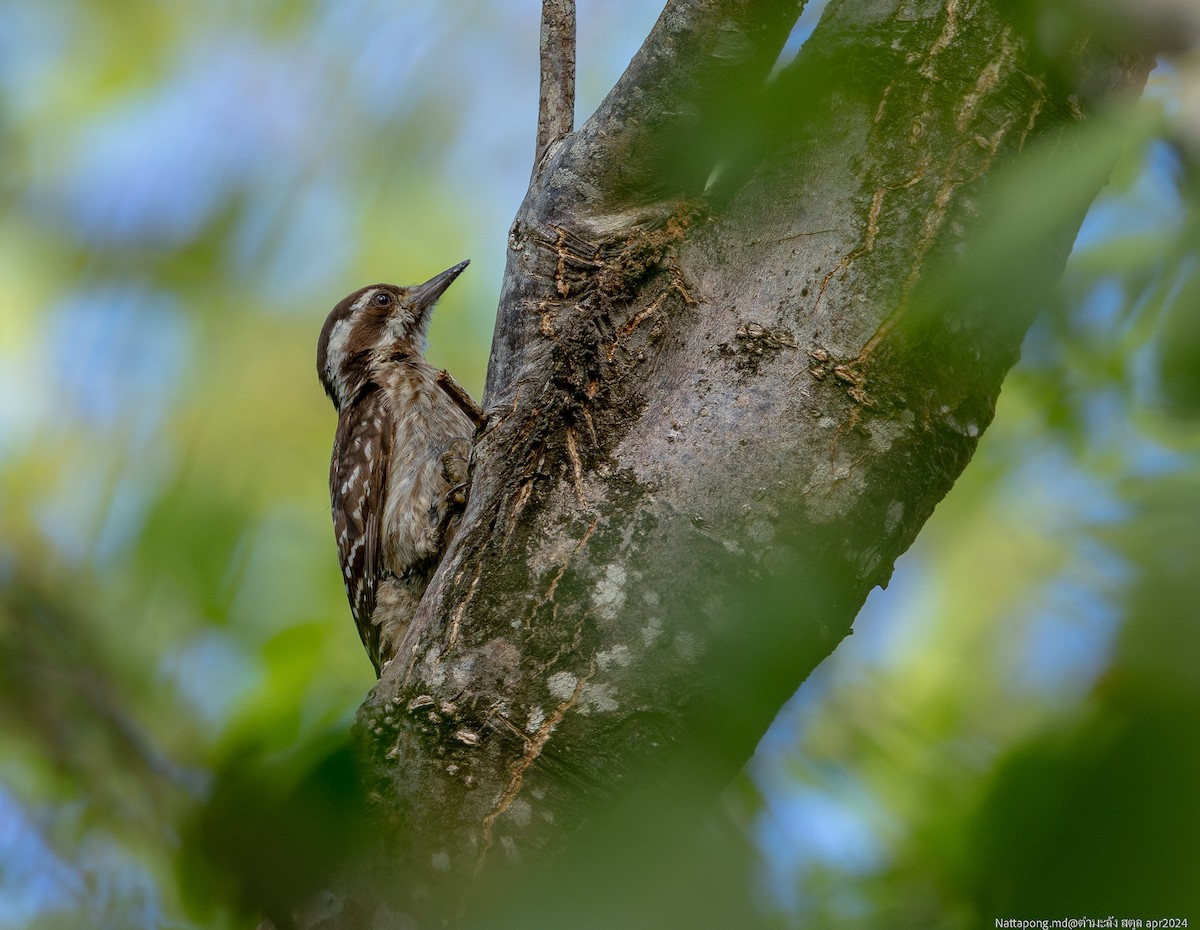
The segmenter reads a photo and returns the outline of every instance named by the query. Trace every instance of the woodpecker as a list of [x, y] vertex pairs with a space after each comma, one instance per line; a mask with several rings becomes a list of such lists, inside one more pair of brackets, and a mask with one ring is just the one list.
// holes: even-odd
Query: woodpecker
[[473, 434], [483, 416], [468, 394], [448, 375], [424, 359], [429, 319], [435, 303], [469, 263], [465, 260], [415, 287], [375, 284], [356, 291], [337, 303], [325, 321], [318, 340], [317, 367], [320, 379], [339, 416], [330, 465], [331, 510], [341, 569], [354, 621], [378, 677], [392, 659], [455, 528], [456, 507], [461, 504]]

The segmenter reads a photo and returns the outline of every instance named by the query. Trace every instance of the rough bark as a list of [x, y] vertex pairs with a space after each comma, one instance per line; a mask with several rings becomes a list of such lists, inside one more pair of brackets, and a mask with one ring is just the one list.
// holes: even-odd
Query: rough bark
[[796, 59], [768, 78], [800, 10], [795, 0], [672, 0], [616, 87], [584, 127], [547, 146], [513, 224], [484, 400], [489, 420], [479, 435], [464, 523], [400, 652], [359, 714], [376, 811], [395, 831], [385, 854], [396, 909], [429, 923], [461, 916], [467, 891], [485, 878], [566, 848], [580, 835], [592, 801], [689, 765], [696, 812], [744, 762], [778, 707], [846, 633], [869, 590], [881, 583], [970, 458], [1040, 298], [1060, 270], [1086, 202], [1048, 238], [1004, 252], [990, 272], [1004, 289], [937, 290], [935, 272], [994, 212], [989, 186], [996, 167], [1034, 144], [1068, 146], [1064, 129], [1083, 117], [1082, 80], [1137, 85], [1146, 68], [1079, 51], [1088, 68], [1047, 70], [1020, 22], [986, 0], [834, 0]]

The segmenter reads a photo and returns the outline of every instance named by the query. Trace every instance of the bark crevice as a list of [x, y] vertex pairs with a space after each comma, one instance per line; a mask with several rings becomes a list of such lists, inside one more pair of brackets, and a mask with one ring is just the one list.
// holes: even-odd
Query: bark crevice
[[611, 94], [584, 127], [546, 148], [512, 230], [468, 501], [459, 531], [400, 650], [359, 716], [380, 813], [398, 831], [389, 861], [404, 880], [400, 896], [420, 919], [456, 916], [471, 888], [577, 842], [595, 802], [687, 762], [710, 793], [742, 765], [778, 706], [845, 634], [871, 587], [887, 583], [893, 564], [970, 459], [1032, 313], [1063, 262], [1075, 228], [1064, 219], [1053, 241], [1003, 255], [994, 274], [1010, 277], [1027, 302], [945, 285], [946, 273], [995, 211], [990, 188], [995, 171], [1029, 144], [1062, 145], [1078, 115], [1069, 85], [1039, 77], [1032, 43], [993, 1], [833, 3], [796, 59], [766, 80], [802, 7], [799, 3], [673, 0]]

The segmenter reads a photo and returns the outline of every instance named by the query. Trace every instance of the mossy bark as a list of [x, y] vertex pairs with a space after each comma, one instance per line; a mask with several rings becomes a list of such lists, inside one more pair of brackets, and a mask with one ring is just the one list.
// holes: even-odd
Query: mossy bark
[[399, 894], [390, 906], [428, 921], [456, 918], [473, 883], [570, 845], [593, 801], [703, 747], [698, 806], [745, 762], [779, 705], [846, 634], [868, 591], [881, 584], [971, 457], [1029, 323], [1064, 261], [1082, 214], [1064, 216], [1054, 235], [1013, 251], [988, 272], [1006, 287], [937, 291], [934, 279], [996, 211], [990, 183], [998, 169], [1035, 145], [1068, 154], [1072, 127], [1089, 111], [1082, 75], [1106, 74], [1112, 87], [1139, 85], [1148, 65], [1102, 55], [1084, 41], [1050, 68], [1020, 22], [999, 0], [834, 0], [796, 58], [780, 68], [776, 61], [799, 12], [797, 3], [684, 0], [670, 3], [621, 81], [587, 124], [548, 148], [513, 225], [484, 402], [489, 421], [479, 435], [463, 525], [400, 652], [359, 715], [375, 809], [393, 829], [386, 870]]

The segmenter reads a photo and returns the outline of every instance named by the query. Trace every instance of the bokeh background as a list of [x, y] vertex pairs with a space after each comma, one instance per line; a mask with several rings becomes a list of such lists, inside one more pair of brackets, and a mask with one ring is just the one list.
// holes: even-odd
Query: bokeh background
[[[434, 315], [430, 357], [480, 394], [509, 226], [529, 177], [536, 99], [536, 0], [272, 0], [255, 4], [158, 0], [0, 0], [0, 869], [0, 927], [232, 927], [237, 906], [179, 866], [193, 811], [210, 797], [215, 777], [249, 756], [289, 760], [345, 732], [373, 677], [348, 617], [332, 543], [325, 476], [335, 417], [313, 371], [316, 332], [335, 301], [366, 282], [417, 282], [468, 256], [473, 262]], [[1200, 568], [1200, 264], [1195, 253], [1196, 61], [1185, 47], [1161, 63], [1141, 104], [1106, 117], [1124, 144], [1111, 184], [1089, 212], [1058, 296], [1033, 329], [974, 462], [841, 646], [783, 710], [736, 789], [738, 820], [756, 851], [754, 898], [770, 921], [793, 926], [970, 927], [1006, 917], [1200, 917], [1200, 634], [1196, 591]], [[586, 119], [636, 49], [659, 11], [652, 0], [580, 0], [579, 116]], [[812, 4], [789, 45], [802, 43], [821, 8]]]

